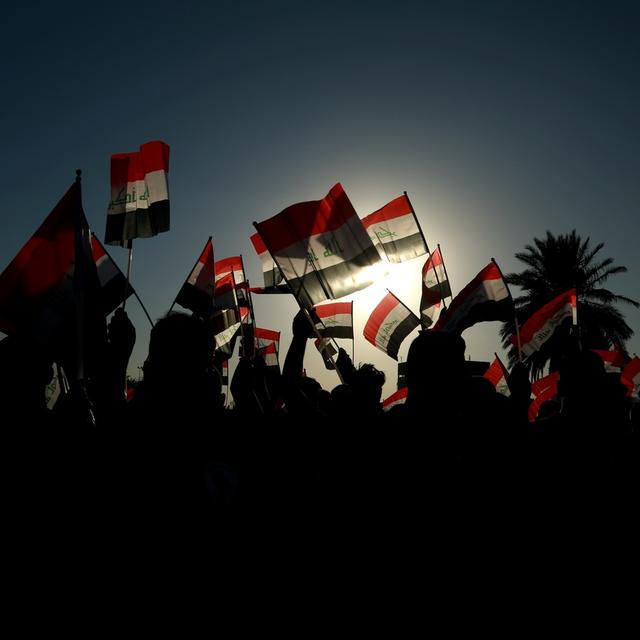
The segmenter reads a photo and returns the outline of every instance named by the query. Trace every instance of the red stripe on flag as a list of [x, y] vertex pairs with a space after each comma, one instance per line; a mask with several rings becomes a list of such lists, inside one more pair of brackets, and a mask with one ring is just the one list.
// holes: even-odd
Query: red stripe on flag
[[144, 180], [145, 174], [155, 171], [163, 171], [168, 172], [170, 147], [162, 141], [152, 141], [142, 145], [139, 152], [112, 154], [111, 159], [111, 186], [116, 186], [139, 180]]
[[403, 195], [393, 200], [383, 207], [362, 219], [363, 225], [367, 228], [371, 225], [407, 215], [412, 215], [412, 210], [407, 197]]
[[375, 339], [379, 331], [380, 327], [391, 312], [401, 303], [390, 291], [381, 301], [370, 316], [365, 326], [364, 331], [364, 336], [372, 336], [373, 340], [373, 344], [375, 344]]
[[353, 302], [348, 302], [344, 303], [334, 303], [317, 305], [313, 308], [319, 318], [324, 318], [340, 314], [352, 315], [352, 310]]

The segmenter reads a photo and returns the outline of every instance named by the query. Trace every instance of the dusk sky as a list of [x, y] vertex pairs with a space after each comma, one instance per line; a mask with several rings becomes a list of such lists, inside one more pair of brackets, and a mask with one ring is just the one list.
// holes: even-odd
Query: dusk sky
[[[505, 273], [522, 268], [513, 255], [549, 230], [556, 234], [572, 231], [606, 245], [600, 255], [628, 267], [629, 273], [611, 277], [607, 286], [616, 293], [640, 299], [640, 174], [640, 2], [454, 2], [167, 2], [22, 2], [3, 7], [0, 189], [3, 193], [0, 270], [4, 269], [71, 184], [77, 167], [83, 169], [83, 205], [91, 227], [102, 240], [110, 192], [109, 165], [111, 153], [135, 151], [146, 141], [160, 139], [170, 144], [171, 232], [135, 242], [132, 281], [154, 319], [165, 313], [210, 234], [217, 259], [242, 253], [252, 285], [261, 285], [261, 267], [249, 241], [253, 220], [262, 221], [295, 202], [320, 199], [339, 181], [362, 218], [407, 190], [431, 247], [440, 242], [455, 295], [493, 256]], [[361, 329], [387, 286], [417, 313], [423, 257], [391, 269], [387, 280], [356, 295], [356, 362], [373, 362], [388, 374], [384, 397], [395, 390], [396, 364], [364, 340]], [[283, 331], [282, 355], [289, 345], [291, 321], [297, 308], [292, 297], [254, 297], [257, 325]], [[468, 356], [489, 361], [499, 349], [499, 323], [486, 323], [464, 332]], [[129, 371], [135, 378], [147, 352], [149, 325], [134, 298], [126, 304], [139, 334]], [[338, 380], [326, 372], [310, 341], [305, 365], [329, 390]], [[640, 354], [640, 311], [620, 306], [635, 334], [627, 349]], [[126, 250], [112, 247], [111, 254], [124, 270]], [[411, 337], [399, 352], [405, 357]]]

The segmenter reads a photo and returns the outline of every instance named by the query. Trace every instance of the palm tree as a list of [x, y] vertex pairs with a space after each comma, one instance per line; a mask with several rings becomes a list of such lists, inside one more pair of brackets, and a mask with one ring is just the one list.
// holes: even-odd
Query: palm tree
[[[515, 257], [528, 267], [521, 272], [508, 274], [505, 278], [508, 284], [519, 286], [523, 295], [515, 298], [516, 314], [520, 325], [536, 311], [556, 296], [574, 287], [577, 291], [578, 307], [578, 321], [582, 348], [606, 349], [615, 344], [622, 344], [633, 335], [633, 331], [626, 323], [623, 314], [614, 306], [620, 303], [630, 304], [637, 308], [640, 304], [633, 299], [615, 294], [602, 286], [611, 275], [627, 272], [627, 267], [613, 265], [613, 258], [595, 259], [605, 243], [599, 243], [592, 249], [589, 238], [583, 241], [574, 229], [570, 234], [555, 236], [548, 230], [545, 239], [534, 238], [534, 246], [527, 245], [524, 252], [515, 253]], [[525, 362], [534, 377], [539, 377], [548, 361], [553, 369], [562, 344], [563, 332], [557, 330], [555, 335], [542, 346], [541, 350], [531, 355]], [[511, 320], [503, 324], [501, 331], [504, 349], [509, 349], [510, 364], [514, 364], [518, 358], [517, 349], [511, 345], [511, 337], [515, 332], [515, 322]]]

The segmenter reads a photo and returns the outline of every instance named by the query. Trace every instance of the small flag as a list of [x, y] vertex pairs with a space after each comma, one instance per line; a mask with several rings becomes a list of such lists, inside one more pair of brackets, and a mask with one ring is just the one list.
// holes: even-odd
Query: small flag
[[313, 310], [321, 323], [318, 328], [322, 336], [326, 337], [335, 338], [353, 339], [353, 302], [333, 302], [314, 306]]
[[421, 321], [423, 327], [428, 328], [433, 322], [436, 310], [440, 307], [443, 300], [447, 297], [451, 297], [451, 291], [441, 254], [439, 247], [428, 258], [422, 268], [422, 294], [420, 303]]
[[497, 392], [508, 397], [511, 394], [508, 386], [508, 372], [499, 357], [497, 355], [487, 370], [483, 375], [483, 377], [489, 380], [494, 386]]
[[132, 286], [128, 283], [126, 277], [121, 271], [100, 242], [93, 232], [91, 235], [91, 245], [93, 257], [96, 264], [97, 273], [101, 288], [103, 309], [105, 316], [109, 315], [113, 311], [126, 299], [134, 293]]
[[195, 266], [180, 290], [176, 298], [176, 303], [198, 315], [204, 318], [208, 318], [213, 308], [213, 303], [215, 283], [214, 255], [212, 241], [209, 237]]

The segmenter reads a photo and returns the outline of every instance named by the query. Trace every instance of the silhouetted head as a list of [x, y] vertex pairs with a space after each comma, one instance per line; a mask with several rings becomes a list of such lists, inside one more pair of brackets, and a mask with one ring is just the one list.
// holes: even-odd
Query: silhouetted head
[[354, 395], [354, 399], [358, 407], [374, 410], [380, 409], [379, 405], [381, 400], [382, 391], [386, 378], [385, 373], [377, 368], [372, 364], [367, 363], [362, 365], [357, 369], [353, 373], [350, 380]]
[[167, 383], [180, 386], [188, 385], [192, 381], [205, 375], [212, 369], [213, 341], [211, 334], [204, 322], [197, 317], [179, 313], [173, 313], [159, 320], [151, 331], [148, 356], [144, 366], [145, 381], [160, 384]]

